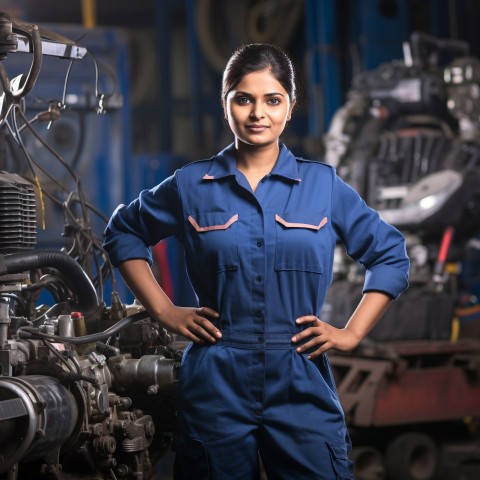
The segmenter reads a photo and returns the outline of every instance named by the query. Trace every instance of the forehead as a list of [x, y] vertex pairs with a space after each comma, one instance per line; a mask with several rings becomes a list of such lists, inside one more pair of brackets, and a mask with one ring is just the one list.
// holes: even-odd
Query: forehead
[[269, 68], [244, 75], [240, 81], [233, 90], [233, 92], [238, 91], [242, 91], [253, 94], [258, 93], [282, 93], [283, 95], [287, 95], [286, 91], [279, 81], [275, 77]]

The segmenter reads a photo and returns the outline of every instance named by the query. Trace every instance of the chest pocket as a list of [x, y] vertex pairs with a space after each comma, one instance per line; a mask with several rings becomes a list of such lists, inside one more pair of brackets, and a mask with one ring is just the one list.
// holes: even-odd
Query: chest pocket
[[234, 270], [238, 269], [238, 243], [237, 236], [238, 214], [226, 212], [209, 212], [193, 214], [188, 217], [188, 221], [190, 225], [192, 239], [193, 253], [196, 264], [208, 270], [214, 269], [218, 272], [228, 270]]
[[275, 270], [295, 270], [319, 273], [323, 273], [323, 255], [326, 231], [325, 226], [328, 222], [327, 217], [319, 213], [299, 212], [283, 212], [275, 215], [276, 231]]

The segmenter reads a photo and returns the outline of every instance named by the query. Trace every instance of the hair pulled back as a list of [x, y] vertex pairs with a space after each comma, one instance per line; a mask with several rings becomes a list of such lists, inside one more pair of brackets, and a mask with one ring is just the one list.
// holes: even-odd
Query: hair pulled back
[[230, 58], [226, 66], [223, 74], [222, 89], [222, 100], [226, 97], [231, 90], [235, 88], [245, 75], [266, 69], [269, 69], [273, 75], [283, 87], [288, 94], [291, 102], [295, 101], [296, 95], [296, 89], [295, 74], [292, 62], [287, 54], [280, 48], [276, 46], [268, 44], [255, 43], [242, 46], [235, 51]]

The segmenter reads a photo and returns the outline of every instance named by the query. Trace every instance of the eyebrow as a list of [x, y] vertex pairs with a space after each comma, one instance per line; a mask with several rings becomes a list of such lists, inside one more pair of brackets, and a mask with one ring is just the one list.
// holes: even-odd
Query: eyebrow
[[[277, 95], [284, 97], [284, 96], [282, 93], [278, 92], [274, 92], [270, 93], [264, 94], [264, 97], [278, 96]], [[238, 91], [234, 94], [237, 95], [242, 95], [250, 97], [254, 96], [253, 95], [247, 92], [242, 91]]]

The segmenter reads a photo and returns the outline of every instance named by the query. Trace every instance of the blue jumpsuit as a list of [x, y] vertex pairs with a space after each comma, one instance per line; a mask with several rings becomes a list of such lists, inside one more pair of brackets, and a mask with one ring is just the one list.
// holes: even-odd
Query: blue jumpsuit
[[290, 337], [305, 327], [296, 325], [295, 318], [312, 314], [320, 317], [327, 289], [331, 281], [334, 248], [338, 240], [342, 242], [350, 256], [366, 267], [364, 291], [382, 291], [395, 298], [407, 287], [409, 263], [403, 237], [397, 230], [381, 220], [352, 189], [337, 177], [333, 166], [297, 158], [283, 144], [274, 170], [262, 179], [254, 193], [243, 174], [236, 169], [234, 145], [230, 146], [211, 159], [192, 163], [182, 168], [153, 189], [144, 191], [128, 206], [118, 206], [106, 230], [105, 246], [115, 266], [126, 259], [141, 258], [151, 261], [149, 246], [174, 235], [184, 245], [188, 273], [200, 305], [212, 308], [221, 314], [216, 323], [224, 337], [214, 345], [190, 344], [184, 355], [179, 377], [178, 394], [179, 425], [174, 442], [176, 453], [175, 475], [179, 479], [254, 480], [258, 475], [258, 452], [270, 479], [313, 480], [353, 479], [352, 466], [348, 459], [350, 442], [326, 353], [314, 360], [306, 360], [307, 353], [297, 353]]

